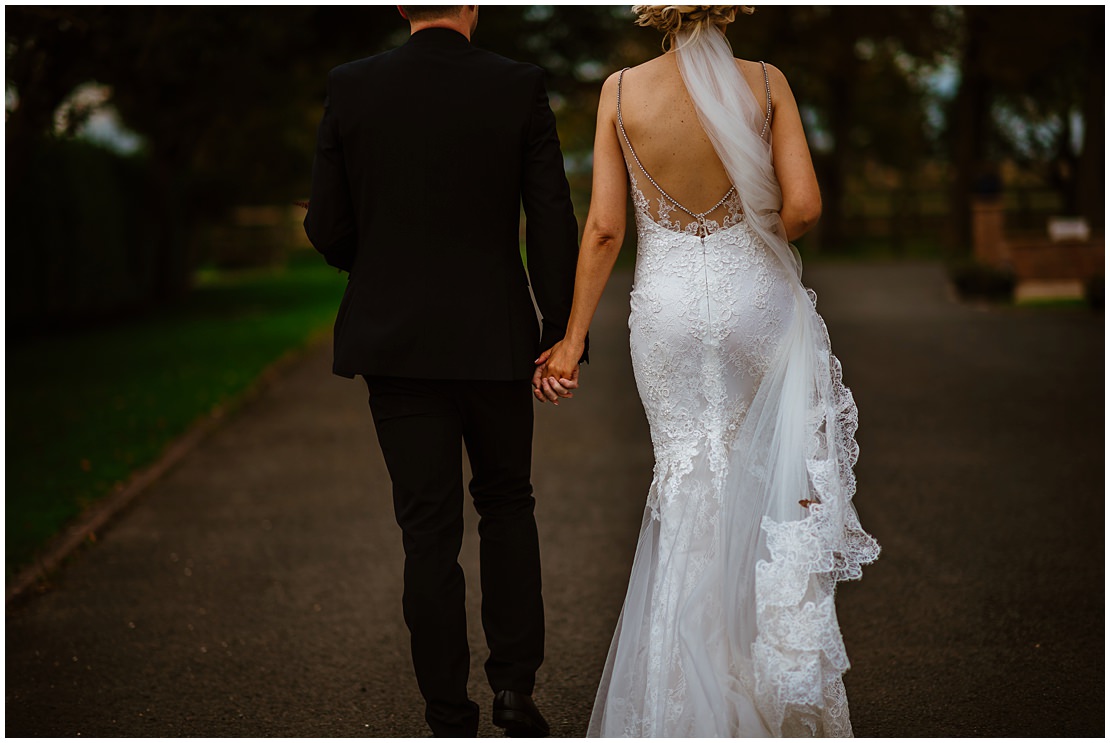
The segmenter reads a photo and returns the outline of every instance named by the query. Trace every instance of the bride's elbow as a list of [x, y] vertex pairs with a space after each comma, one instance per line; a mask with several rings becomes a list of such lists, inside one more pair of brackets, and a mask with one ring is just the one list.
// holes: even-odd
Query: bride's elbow
[[596, 250], [608, 252], [618, 252], [624, 240], [624, 226], [595, 223], [589, 223], [584, 231], [582, 246], [582, 250]]
[[822, 211], [819, 203], [800, 213], [797, 221], [806, 233], [815, 226], [819, 220]]
[[822, 205], [819, 197], [814, 199], [809, 199], [788, 205], [782, 212], [783, 221], [790, 239], [794, 239], [806, 233], [816, 225], [822, 213]]
[[796, 205], [799, 220], [809, 227], [815, 226], [822, 213], [822, 204], [820, 194], [816, 192], [798, 201]]

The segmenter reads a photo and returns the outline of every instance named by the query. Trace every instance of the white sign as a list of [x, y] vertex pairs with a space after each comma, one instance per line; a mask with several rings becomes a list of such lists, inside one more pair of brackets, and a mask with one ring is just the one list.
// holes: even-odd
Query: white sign
[[1090, 228], [1086, 220], [1080, 217], [1050, 217], [1048, 221], [1047, 228], [1049, 237], [1052, 242], [1079, 241], [1083, 242], [1090, 239]]

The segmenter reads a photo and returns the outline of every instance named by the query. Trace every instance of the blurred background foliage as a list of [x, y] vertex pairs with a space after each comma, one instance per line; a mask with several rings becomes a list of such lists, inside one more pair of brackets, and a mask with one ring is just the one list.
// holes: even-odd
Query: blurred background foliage
[[[329, 325], [345, 281], [307, 249], [295, 200], [305, 198], [328, 69], [402, 44], [409, 30], [393, 6], [147, 6], [6, 6], [6, 126], [7, 566], [9, 575], [65, 523], [152, 460], [198, 417], [227, 409], [267, 364]], [[960, 258], [971, 253], [970, 203], [976, 195], [1000, 199], [1010, 228], [1043, 231], [1047, 215], [1083, 215], [1098, 234], [1104, 223], [1104, 8], [1100, 6], [775, 6], [738, 18], [728, 33], [737, 56], [768, 61], [784, 71], [801, 106], [825, 201], [823, 220], [800, 246], [808, 258]], [[607, 75], [661, 53], [658, 33], [635, 26], [628, 6], [535, 6], [483, 7], [475, 44], [545, 68], [580, 225], [588, 209], [592, 142], [600, 87]]]
[[[200, 265], [275, 261], [275, 235], [293, 235], [298, 216], [289, 203], [306, 193], [325, 77], [331, 66], [403, 43], [408, 29], [392, 6], [294, 7], [8, 6], [6, 13], [6, 121], [8, 236], [9, 277], [8, 337], [51, 325], [179, 299]], [[740, 17], [728, 31], [737, 56], [770, 61], [786, 73], [802, 106], [826, 205], [820, 228], [802, 247], [830, 256], [850, 255], [862, 245], [881, 243], [900, 254], [968, 251], [968, 199], [976, 190], [1001, 189], [1013, 202], [1016, 224], [1033, 226], [1048, 213], [1082, 214], [1101, 232], [1104, 200], [1104, 11], [1103, 7], [917, 6], [777, 6]], [[634, 26], [628, 6], [500, 6], [483, 8], [475, 44], [546, 68], [581, 222], [588, 202], [590, 157], [598, 91], [607, 74], [660, 53], [658, 33]]]

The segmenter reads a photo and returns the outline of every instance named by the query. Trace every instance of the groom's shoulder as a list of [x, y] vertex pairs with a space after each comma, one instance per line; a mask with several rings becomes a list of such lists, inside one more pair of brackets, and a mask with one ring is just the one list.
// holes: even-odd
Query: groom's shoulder
[[534, 65], [524, 62], [518, 61], [481, 47], [472, 46], [471, 50], [477, 58], [490, 65], [507, 69], [525, 69], [529, 68], [540, 69]]
[[512, 59], [508, 57], [477, 47], [472, 47], [477, 60], [492, 72], [521, 80], [533, 81], [544, 78], [544, 70], [537, 65]]
[[387, 64], [396, 51], [395, 49], [341, 64], [331, 69], [328, 74], [329, 79], [334, 81], [357, 76], [371, 71], [375, 68]]

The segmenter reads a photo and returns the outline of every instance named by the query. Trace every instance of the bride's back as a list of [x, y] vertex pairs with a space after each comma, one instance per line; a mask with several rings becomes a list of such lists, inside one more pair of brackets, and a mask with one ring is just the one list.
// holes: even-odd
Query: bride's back
[[[675, 54], [666, 54], [626, 71], [621, 81], [620, 104], [621, 117], [629, 141], [644, 168], [664, 191], [683, 206], [696, 213], [704, 212], [719, 202], [732, 185], [724, 168], [700, 122], [695, 108], [681, 77]], [[629, 146], [622, 142], [624, 153], [639, 187], [652, 204], [652, 214], [656, 214], [658, 191], [641, 174]], [[765, 96], [762, 68], [758, 63], [737, 60], [740, 71], [754, 91], [752, 74], [757, 75], [760, 97]], [[671, 218], [679, 216], [683, 225], [693, 221], [688, 215], [671, 213]]]

